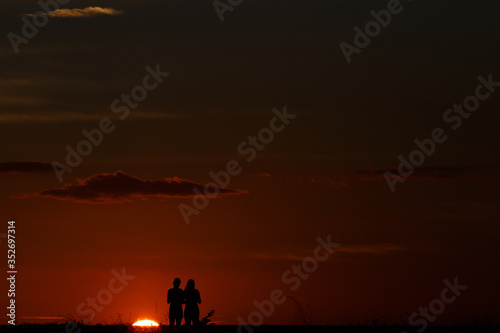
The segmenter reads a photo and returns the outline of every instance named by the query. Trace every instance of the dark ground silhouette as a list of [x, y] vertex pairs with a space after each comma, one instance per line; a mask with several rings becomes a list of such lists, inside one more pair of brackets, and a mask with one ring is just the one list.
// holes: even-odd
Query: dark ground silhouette
[[[400, 333], [403, 331], [410, 333], [417, 333], [414, 327], [402, 326], [360, 326], [356, 325], [346, 326], [269, 326], [265, 325], [248, 329], [239, 327], [235, 325], [190, 326], [172, 327], [163, 325], [158, 328], [147, 329], [141, 328], [135, 328], [129, 325], [78, 325], [82, 333], [109, 333], [164, 332], [187, 333], [195, 332], [212, 333], [352, 333], [356, 332], [365, 333]], [[65, 332], [65, 324], [23, 324], [25, 325], [12, 326], [8, 325], [0, 326], [0, 332], [7, 333], [77, 333], [78, 329]], [[422, 333], [497, 333], [499, 328], [485, 327], [474, 327], [429, 327]]]

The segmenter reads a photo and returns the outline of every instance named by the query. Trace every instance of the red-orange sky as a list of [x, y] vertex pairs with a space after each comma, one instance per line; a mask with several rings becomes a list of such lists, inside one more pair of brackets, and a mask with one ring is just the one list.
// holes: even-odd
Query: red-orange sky
[[[8, 220], [16, 220], [17, 289], [16, 298], [18, 322], [46, 322], [67, 314], [77, 317], [78, 305], [107, 288], [115, 270], [136, 276], [97, 313], [93, 323], [124, 321], [147, 318], [165, 322], [167, 292], [175, 278], [195, 280], [202, 297], [201, 316], [214, 309], [214, 322], [234, 324], [255, 310], [254, 302], [269, 299], [271, 291], [277, 288], [301, 303], [316, 324], [366, 323], [377, 317], [385, 322], [407, 324], [409, 315], [440, 297], [445, 279], [469, 286], [436, 320], [435, 324], [500, 323], [498, 254], [499, 248], [499, 120], [500, 92], [494, 91], [456, 130], [443, 120], [444, 112], [474, 93], [481, 77], [500, 81], [497, 2], [453, 1], [403, 3], [404, 10], [348, 64], [338, 44], [353, 43], [355, 28], [373, 19], [369, 11], [387, 8], [387, 1], [245, 1], [221, 20], [210, 1], [73, 1], [63, 8], [113, 8], [97, 16], [55, 17], [15, 53], [7, 37], [0, 46], [0, 146], [0, 233], [6, 233]], [[444, 128], [447, 137], [411, 176], [391, 191], [383, 174], [387, 171], [397, 173], [399, 155], [406, 157], [417, 147], [413, 140], [429, 138], [435, 128]], [[178, 206], [192, 204], [192, 190], [212, 181], [209, 173], [224, 170], [228, 161], [238, 160], [242, 171], [186, 225]], [[50, 164], [56, 161], [66, 165], [66, 146], [74, 147], [106, 117], [116, 126], [60, 183]], [[327, 238], [342, 245], [293, 291], [281, 276], [315, 251], [318, 237]], [[294, 116], [251, 161], [237, 147], [259, 133], [284, 108]], [[20, 34], [25, 15], [40, 10], [35, 0], [0, 4], [1, 32]], [[144, 76], [159, 68], [165, 74], [143, 100], [127, 114], [112, 107], [114, 101], [144, 82]], [[297, 306], [290, 298], [264, 321], [269, 324], [299, 324]], [[0, 238], [2, 258], [7, 251], [5, 238]], [[1, 294], [9, 288], [4, 280]]]

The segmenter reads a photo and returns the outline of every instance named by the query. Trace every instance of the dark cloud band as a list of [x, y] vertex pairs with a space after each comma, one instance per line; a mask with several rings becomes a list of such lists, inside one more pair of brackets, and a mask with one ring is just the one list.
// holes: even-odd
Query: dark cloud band
[[[63, 188], [45, 190], [38, 193], [17, 195], [16, 198], [37, 197], [46, 197], [61, 200], [68, 200], [77, 202], [110, 203], [128, 201], [135, 199], [145, 199], [149, 197], [178, 198], [186, 198], [195, 196], [194, 189], [198, 189], [203, 193], [204, 185], [176, 177], [172, 178], [166, 178], [162, 180], [145, 180], [132, 176], [128, 175], [122, 171], [118, 171], [113, 173], [107, 173], [97, 174], [84, 179], [78, 179], [78, 185], [66, 184]], [[240, 195], [243, 191], [224, 188], [218, 188], [219, 196], [230, 195]]]
[[0, 162], [0, 173], [21, 173], [42, 172], [52, 172], [53, 170], [51, 164], [47, 162], [25, 161], [19, 162]]

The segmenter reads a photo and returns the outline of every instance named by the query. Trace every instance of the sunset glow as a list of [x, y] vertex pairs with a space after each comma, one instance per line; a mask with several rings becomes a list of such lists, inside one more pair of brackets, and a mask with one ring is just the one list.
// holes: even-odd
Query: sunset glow
[[500, 240], [500, 0], [379, 0], [267, 0], [162, 0], [1, 0], [0, 5], [0, 156], [0, 256], [2, 265], [0, 333], [336, 333], [359, 330], [363, 333], [500, 333]]
[[154, 321], [145, 319], [147, 320], [140, 320], [134, 323], [133, 326], [159, 326], [159, 324]]

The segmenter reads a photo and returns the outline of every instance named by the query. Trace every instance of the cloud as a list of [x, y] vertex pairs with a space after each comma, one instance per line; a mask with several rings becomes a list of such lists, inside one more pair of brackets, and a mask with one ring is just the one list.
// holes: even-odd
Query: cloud
[[271, 174], [262, 172], [262, 173], [249, 174], [248, 176], [251, 177], [256, 177], [254, 178], [263, 177], [267, 178], [271, 177]]
[[300, 261], [304, 259], [309, 256], [302, 255], [286, 254], [281, 254], [275, 253], [277, 254], [269, 253], [253, 253], [249, 255], [251, 256], [249, 257], [258, 259], [267, 260], [282, 260], [289, 261], [287, 260], [296, 261]]
[[[44, 113], [30, 114], [8, 113], [0, 113], [0, 123], [11, 123], [34, 122], [67, 122], [90, 121], [98, 121], [104, 118], [112, 118], [105, 114], [90, 114], [66, 112], [61, 112], [57, 113]], [[185, 115], [178, 114], [147, 112], [131, 112], [129, 115], [130, 118], [145, 119], [177, 119], [186, 118]]]
[[[295, 179], [300, 182], [318, 186], [327, 186], [335, 188], [340, 188], [349, 186], [359, 181], [385, 181], [385, 175], [387, 171], [398, 177], [399, 173], [398, 168], [381, 168], [368, 167], [356, 170], [339, 169], [331, 172], [330, 176], [320, 176], [300, 177]], [[463, 179], [498, 179], [500, 174], [500, 167], [441, 167], [426, 167], [416, 168], [412, 175], [408, 177], [402, 177], [408, 180], [439, 181], [451, 181]]]
[[325, 176], [321, 176], [323, 177], [310, 177], [309, 179], [309, 183], [314, 184], [322, 185], [323, 184], [329, 185], [337, 188], [339, 187], [348, 186], [348, 183], [342, 178], [346, 178], [344, 177], [339, 177], [339, 179], [334, 179], [331, 177]]
[[410, 247], [399, 244], [362, 244], [358, 245], [350, 245], [342, 246], [334, 250], [337, 252], [340, 252], [352, 254], [365, 254], [382, 255], [386, 255], [394, 253], [403, 251], [407, 251], [411, 249]]
[[[14, 198], [43, 197], [65, 200], [84, 203], [116, 203], [135, 200], [133, 199], [146, 199], [151, 197], [174, 198], [186, 198], [196, 196], [193, 190], [198, 190], [204, 194], [204, 185], [200, 184], [176, 177], [172, 178], [166, 178], [162, 180], [144, 180], [137, 177], [127, 175], [122, 171], [118, 171], [114, 173], [104, 173], [91, 176], [85, 179], [77, 179], [78, 185], [67, 184], [63, 187], [58, 189], [51, 189], [32, 194], [22, 194], [13, 196]], [[239, 195], [247, 192], [245, 191], [235, 190], [224, 188], [218, 188], [219, 192], [218, 197], [226, 195]]]
[[[361, 244], [345, 245], [343, 244], [334, 250], [334, 253], [358, 254], [373, 255], [389, 255], [401, 252], [413, 250], [416, 247], [408, 245], [384, 243], [382, 244]], [[264, 260], [301, 261], [308, 257], [314, 256], [313, 252], [300, 255], [299, 254], [283, 253], [254, 253], [250, 254], [250, 257]], [[420, 245], [417, 247], [421, 250], [428, 251], [430, 247]]]
[[0, 97], [0, 105], [3, 106], [31, 106], [36, 105], [38, 106], [42, 104], [47, 104], [48, 100], [36, 97], [30, 96], [17, 96], [11, 95], [9, 96], [5, 94], [1, 94]]
[[23, 173], [44, 172], [52, 172], [53, 170], [51, 164], [47, 162], [25, 161], [19, 162], [0, 162], [0, 173]]
[[[90, 17], [104, 15], [113, 16], [126, 14], [120, 10], [116, 10], [112, 8], [94, 7], [87, 7], [82, 9], [77, 8], [71, 9], [57, 9], [57, 10], [45, 13], [43, 14], [52, 17], [71, 18], [80, 17]], [[26, 14], [26, 16], [34, 16], [34, 14]]]
[[[498, 177], [498, 172], [500, 168], [496, 167], [424, 167], [420, 168], [416, 168], [413, 174], [406, 179], [412, 180], [436, 180], [440, 181], [453, 180], [459, 178], [494, 178]], [[395, 175], [399, 175], [399, 170], [392, 168], [364, 168], [354, 172], [358, 179], [367, 180], [383, 179], [386, 172], [390, 172]]]

